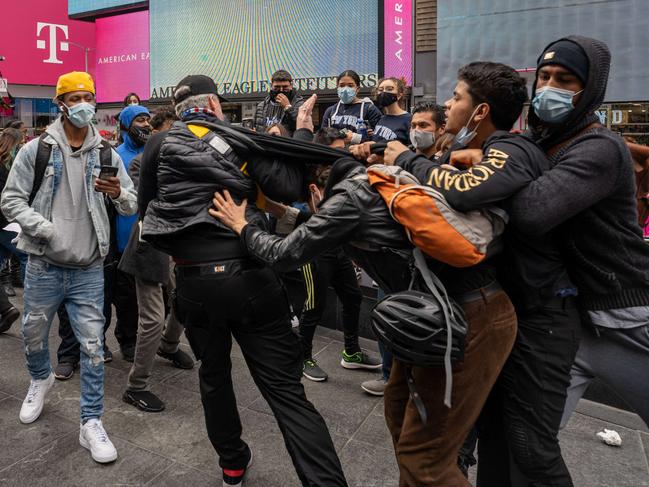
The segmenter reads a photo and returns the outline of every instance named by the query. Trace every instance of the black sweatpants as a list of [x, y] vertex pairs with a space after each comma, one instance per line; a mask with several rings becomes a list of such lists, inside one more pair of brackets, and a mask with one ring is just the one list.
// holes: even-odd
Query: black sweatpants
[[528, 314], [519, 314], [518, 331], [514, 347], [486, 403], [478, 423], [479, 440], [478, 445], [478, 487], [569, 487], [573, 485], [569, 472], [562, 457], [558, 437], [559, 428], [570, 381], [570, 372], [578, 346], [580, 321], [579, 314], [570, 301], [566, 301], [566, 307], [545, 307]]
[[342, 304], [343, 314], [343, 329], [345, 345], [345, 350], [350, 354], [361, 350], [358, 343], [359, 319], [362, 300], [362, 295], [352, 262], [340, 247], [319, 255], [313, 262], [305, 265], [301, 268], [307, 293], [300, 322], [300, 333], [305, 358], [310, 358], [312, 354], [312, 344], [316, 327], [320, 324], [327, 305], [327, 287], [331, 285]]
[[322, 487], [347, 485], [327, 427], [323, 419], [306, 397], [301, 381], [302, 357], [298, 337], [292, 332], [286, 295], [280, 281], [271, 270], [252, 267], [250, 262], [238, 260], [199, 266], [177, 266], [176, 308], [178, 319], [185, 324], [187, 337], [194, 353], [201, 362], [199, 373], [200, 389], [208, 435], [220, 458], [221, 468], [237, 470], [245, 467], [251, 455], [248, 446], [241, 438], [242, 428], [232, 384], [230, 351], [233, 337], [237, 340], [255, 383], [273, 411], [299, 478], [304, 486]]
[[115, 268], [114, 273], [114, 283], [112, 291], [112, 302], [115, 307], [116, 316], [115, 335], [121, 349], [135, 347], [137, 339], [138, 321], [139, 317], [135, 284], [135, 280], [133, 276]]

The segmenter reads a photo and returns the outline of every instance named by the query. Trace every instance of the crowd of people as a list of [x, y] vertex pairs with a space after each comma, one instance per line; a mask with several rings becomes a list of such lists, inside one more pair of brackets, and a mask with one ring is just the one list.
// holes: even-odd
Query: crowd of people
[[[342, 305], [343, 346], [340, 363], [343, 368], [375, 370], [379, 376], [360, 385], [367, 393], [384, 397], [385, 419], [392, 438], [402, 487], [468, 486], [467, 473], [478, 449], [477, 486], [573, 486], [557, 437], [593, 378], [604, 380], [648, 423], [649, 391], [639, 371], [649, 366], [649, 248], [646, 242], [648, 149], [607, 130], [594, 114], [605, 98], [611, 55], [603, 41], [571, 35], [541, 49], [531, 95], [517, 71], [499, 62], [473, 62], [459, 69], [456, 87], [443, 106], [424, 102], [406, 111], [407, 91], [402, 79], [382, 78], [371, 98], [360, 98], [361, 78], [350, 69], [337, 76], [339, 101], [325, 111], [318, 131], [312, 113], [318, 97], [295, 94], [290, 72], [274, 72], [269, 95], [258, 104], [252, 129], [231, 126], [225, 119], [215, 81], [205, 75], [188, 75], [175, 86], [172, 105], [152, 113], [130, 93], [119, 116], [121, 144], [114, 150], [100, 136], [91, 121], [95, 112], [95, 86], [90, 74], [75, 71], [59, 77], [54, 98], [62, 114], [41, 137], [26, 143], [19, 127], [6, 127], [0, 135], [2, 257], [16, 256], [18, 281], [25, 282], [21, 332], [31, 382], [18, 416], [23, 424], [34, 423], [43, 412], [45, 399], [55, 380], [68, 380], [80, 365], [80, 443], [99, 464], [113, 462], [118, 454], [103, 424], [104, 364], [114, 358], [104, 339], [116, 308], [115, 334], [123, 358], [132, 363], [122, 400], [145, 412], [163, 412], [165, 403], [149, 389], [155, 354], [186, 370], [194, 367], [194, 359], [178, 347], [184, 331], [197, 361], [207, 434], [219, 457], [224, 485], [242, 485], [254, 454], [244, 440], [231, 377], [231, 339], [237, 340], [255, 383], [276, 418], [301, 484], [307, 486], [347, 486], [345, 476], [324, 419], [307, 398], [301, 378], [319, 382], [329, 379], [313, 355], [313, 338], [327, 305], [327, 288], [331, 286]], [[380, 357], [359, 347], [359, 319], [362, 297], [355, 268], [362, 268], [380, 288], [370, 321], [379, 341]], [[8, 330], [20, 315], [0, 285], [0, 333]], [[55, 368], [50, 363], [47, 335], [57, 313], [61, 340]], [[296, 310], [286, 290], [296, 277], [303, 287], [304, 301]], [[512, 130], [529, 101], [528, 132]]]

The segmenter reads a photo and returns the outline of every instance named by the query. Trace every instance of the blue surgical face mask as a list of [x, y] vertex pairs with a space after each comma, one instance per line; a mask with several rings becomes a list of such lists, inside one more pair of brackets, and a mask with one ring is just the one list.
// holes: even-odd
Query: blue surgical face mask
[[86, 102], [82, 102], [70, 107], [64, 104], [67, 109], [67, 116], [70, 122], [74, 125], [79, 128], [85, 127], [89, 125], [92, 119], [95, 114], [95, 107], [93, 104]]
[[481, 105], [478, 105], [474, 110], [465, 126], [457, 133], [454, 139], [454, 144], [456, 144], [463, 147], [467, 147], [477, 134], [477, 130], [482, 120], [481, 119], [473, 130], [469, 130], [468, 128]]
[[548, 86], [537, 90], [532, 101], [532, 105], [535, 113], [542, 121], [553, 124], [563, 123], [574, 109], [573, 98], [582, 91], [576, 92]]
[[348, 104], [352, 103], [356, 96], [356, 89], [351, 87], [338, 87], [337, 91], [339, 99], [341, 100], [343, 104]]

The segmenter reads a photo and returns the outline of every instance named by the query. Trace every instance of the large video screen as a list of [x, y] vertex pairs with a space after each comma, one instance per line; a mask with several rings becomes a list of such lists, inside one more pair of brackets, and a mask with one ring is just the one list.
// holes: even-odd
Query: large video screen
[[139, 0], [68, 0], [68, 15], [73, 16], [83, 16], [86, 14], [96, 13], [101, 11], [129, 6], [134, 6], [140, 4], [145, 5], [147, 1]]
[[122, 101], [127, 93], [134, 92], [143, 100], [148, 99], [149, 81], [149, 16], [147, 10], [126, 14], [101, 18], [96, 20], [96, 63], [95, 78], [97, 93], [97, 99], [99, 103]]
[[378, 78], [379, 66], [379, 0], [251, 0], [215, 2], [211, 0], [195, 0], [184, 2], [173, 0], [150, 0], [151, 65], [150, 78], [152, 99], [170, 97], [172, 88], [187, 74], [204, 74], [213, 78], [218, 85], [220, 94], [235, 95], [267, 91], [270, 78], [274, 70], [285, 69], [292, 74], [297, 89], [310, 91], [335, 88], [335, 76], [347, 69], [352, 69], [361, 75], [365, 86], [374, 86]]
[[[477, 60], [504, 62], [517, 69], [535, 68], [539, 56], [548, 43], [568, 35], [582, 35], [605, 41], [612, 53], [612, 62], [605, 101], [645, 101], [648, 95], [649, 77], [646, 66], [649, 31], [646, 27], [647, 0], [594, 1], [590, 0], [571, 0], [567, 2], [528, 0], [481, 0], [438, 0], [438, 21], [437, 100], [445, 100], [450, 97], [457, 78], [457, 71], [462, 65]], [[610, 27], [619, 23], [624, 24], [623, 30]]]

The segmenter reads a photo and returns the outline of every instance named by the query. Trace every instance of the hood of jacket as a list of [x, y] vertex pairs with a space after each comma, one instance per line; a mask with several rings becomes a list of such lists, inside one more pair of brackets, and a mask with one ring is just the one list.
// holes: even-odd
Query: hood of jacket
[[121, 134], [124, 141], [117, 149], [127, 168], [130, 161], [134, 156], [144, 151], [144, 146], [139, 146], [133, 141], [128, 132], [134, 119], [141, 115], [151, 116], [147, 108], [140, 105], [130, 105], [122, 110], [119, 115], [119, 121], [122, 128]]
[[[568, 36], [548, 44], [542, 51], [542, 54], [552, 45], [559, 41], [564, 40], [575, 43], [583, 49], [589, 61], [589, 69], [588, 78], [583, 91], [573, 111], [565, 122], [554, 125], [548, 124], [540, 120], [531, 106], [528, 118], [532, 136], [537, 143], [545, 150], [572, 138], [590, 124], [599, 121], [594, 111], [600, 107], [605, 97], [609, 74], [611, 58], [610, 52], [605, 42], [582, 36]], [[532, 91], [532, 99], [534, 98], [538, 76], [538, 71]], [[537, 63], [541, 60], [539, 56]]]
[[129, 129], [134, 119], [139, 116], [143, 114], [150, 116], [150, 112], [147, 108], [140, 105], [130, 105], [122, 110], [119, 115], [119, 120], [121, 125], [127, 130]]
[[[47, 127], [46, 132], [49, 136], [51, 136], [59, 147], [65, 158], [73, 154], [69, 143], [63, 125], [63, 114]], [[81, 148], [74, 153], [76, 155], [86, 154], [87, 152], [100, 146], [102, 139], [95, 127], [91, 123], [88, 127], [88, 131]]]

